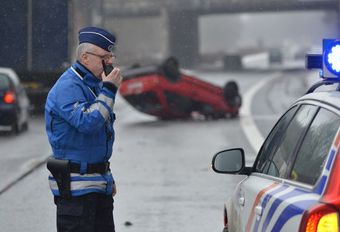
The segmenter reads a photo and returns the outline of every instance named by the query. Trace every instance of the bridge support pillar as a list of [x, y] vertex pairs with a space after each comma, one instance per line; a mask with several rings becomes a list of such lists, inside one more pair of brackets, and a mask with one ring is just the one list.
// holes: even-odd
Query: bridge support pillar
[[181, 11], [179, 12], [168, 12], [168, 32], [169, 40], [168, 49], [169, 55], [178, 58], [179, 62], [182, 67], [193, 67], [198, 62], [199, 54], [198, 16], [197, 13], [187, 11]]

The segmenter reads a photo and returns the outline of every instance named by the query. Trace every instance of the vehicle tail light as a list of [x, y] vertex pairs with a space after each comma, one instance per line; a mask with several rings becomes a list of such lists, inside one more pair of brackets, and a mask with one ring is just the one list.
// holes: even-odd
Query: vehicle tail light
[[4, 103], [11, 104], [15, 103], [16, 99], [15, 93], [11, 91], [9, 91], [5, 93], [3, 99]]
[[331, 206], [323, 204], [321, 204], [304, 213], [300, 227], [300, 232], [338, 232], [339, 230], [339, 215], [336, 209]]

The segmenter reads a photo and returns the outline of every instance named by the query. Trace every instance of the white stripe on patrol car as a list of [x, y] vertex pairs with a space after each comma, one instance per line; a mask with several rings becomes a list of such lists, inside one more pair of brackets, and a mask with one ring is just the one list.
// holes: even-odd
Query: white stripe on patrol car
[[[330, 173], [331, 170], [337, 155], [337, 152], [340, 146], [340, 129], [339, 129], [329, 152], [321, 177], [312, 191], [308, 191], [298, 188], [275, 182], [263, 189], [258, 193], [254, 202], [253, 207], [246, 226], [246, 231], [280, 231], [283, 229], [288, 229], [294, 223], [299, 223], [303, 212], [319, 201], [322, 195], [325, 190]], [[262, 216], [254, 219], [255, 206], [262, 206]]]
[[304, 211], [320, 199], [320, 195], [312, 193], [293, 187], [284, 184], [280, 184], [269, 190], [262, 195], [260, 201], [255, 205], [262, 206], [263, 210], [262, 217], [258, 216], [255, 220], [248, 221], [249, 224], [247, 226], [246, 231], [278, 231], [290, 220], [297, 215], [301, 215]]
[[[273, 208], [278, 204], [278, 199], [283, 196], [292, 192], [295, 189], [292, 187], [288, 187], [286, 188], [282, 188], [282, 191], [276, 192], [278, 193], [273, 194], [266, 205], [265, 205], [263, 209], [263, 213], [261, 219], [260, 228], [263, 227], [266, 229], [267, 225], [269, 222], [271, 218], [273, 212], [277, 208]], [[264, 196], [265, 197], [268, 193]], [[262, 230], [261, 228], [260, 231]], [[284, 187], [283, 185], [282, 187]], [[266, 198], [262, 198], [264, 199]]]
[[[267, 208], [266, 207], [273, 195], [274, 196], [276, 194], [281, 192], [287, 189], [288, 187], [288, 185], [286, 185], [278, 184], [276, 187], [270, 190], [265, 192], [263, 196], [264, 197], [261, 197], [260, 201], [257, 202], [257, 205], [261, 205], [263, 209], [263, 210]], [[258, 229], [259, 223], [260, 218], [258, 216], [257, 220], [255, 220], [253, 227], [253, 231], [257, 231]], [[247, 231], [250, 231], [250, 225], [247, 225], [248, 229]], [[263, 212], [264, 215], [264, 210]]]
[[268, 191], [269, 191], [277, 186], [278, 184], [279, 183], [275, 182], [260, 191], [257, 195], [252, 207], [250, 214], [250, 216], [248, 218], [246, 226], [246, 231], [249, 232], [251, 228], [254, 219], [255, 213], [255, 207], [257, 206], [261, 199], [264, 194]]
[[[301, 214], [308, 207], [314, 204], [320, 199], [320, 195], [314, 194], [300, 194], [298, 195], [284, 200], [284, 204], [279, 204], [271, 218], [268, 225], [266, 230], [269, 231], [280, 231], [280, 230], [284, 224], [294, 216]], [[266, 229], [263, 226], [262, 224], [262, 228], [262, 229]], [[266, 215], [269, 216], [271, 215]]]

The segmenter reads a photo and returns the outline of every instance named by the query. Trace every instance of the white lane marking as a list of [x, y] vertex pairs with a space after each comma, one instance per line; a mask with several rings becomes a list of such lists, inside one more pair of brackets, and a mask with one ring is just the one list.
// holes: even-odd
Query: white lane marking
[[241, 127], [249, 142], [257, 154], [264, 140], [264, 138], [261, 134], [257, 127], [251, 114], [251, 106], [254, 95], [266, 84], [282, 75], [282, 74], [278, 72], [264, 78], [244, 94], [243, 99], [243, 106], [241, 107], [240, 114], [241, 115], [240, 120]]

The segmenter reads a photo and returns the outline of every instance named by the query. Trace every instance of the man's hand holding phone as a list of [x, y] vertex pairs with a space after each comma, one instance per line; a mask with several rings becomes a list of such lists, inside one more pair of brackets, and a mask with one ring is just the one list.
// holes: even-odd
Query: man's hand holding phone
[[[103, 70], [104, 70], [102, 74], [102, 81], [105, 82], [109, 82], [113, 84], [118, 88], [120, 87], [122, 80], [122, 78], [121, 73], [119, 68], [115, 67], [113, 67], [110, 65], [105, 65], [103, 62]], [[110, 68], [111, 70], [111, 71], [109, 70]], [[112, 67], [108, 67], [109, 66], [110, 66]]]

